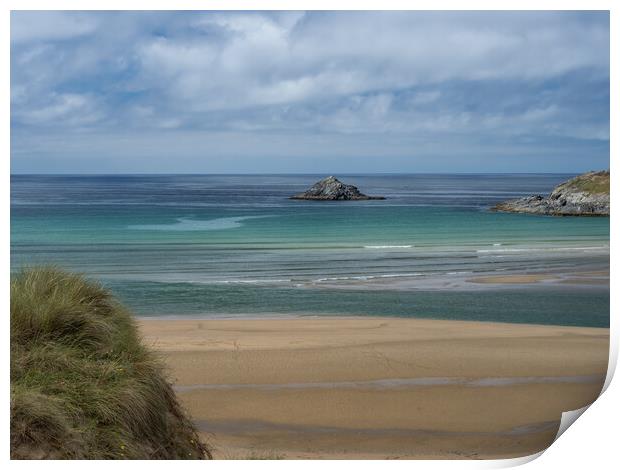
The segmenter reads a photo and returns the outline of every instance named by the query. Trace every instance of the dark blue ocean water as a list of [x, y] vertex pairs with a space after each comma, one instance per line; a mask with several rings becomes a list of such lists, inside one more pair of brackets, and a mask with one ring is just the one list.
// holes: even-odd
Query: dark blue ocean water
[[288, 196], [301, 191], [325, 175], [225, 176], [192, 175], [132, 176], [11, 176], [11, 269], [44, 263], [82, 272], [109, 285], [137, 315], [214, 315], [335, 314], [388, 315], [574, 325], [609, 326], [609, 286], [547, 284], [511, 287], [468, 283], [470, 277], [526, 273], [555, 273], [563, 275], [578, 271], [597, 271], [609, 268], [609, 218], [560, 218], [488, 212], [488, 207], [499, 201], [528, 194], [545, 193], [572, 175], [339, 175], [343, 181], [357, 185], [363, 193], [386, 196], [384, 201], [320, 202], [288, 200]]

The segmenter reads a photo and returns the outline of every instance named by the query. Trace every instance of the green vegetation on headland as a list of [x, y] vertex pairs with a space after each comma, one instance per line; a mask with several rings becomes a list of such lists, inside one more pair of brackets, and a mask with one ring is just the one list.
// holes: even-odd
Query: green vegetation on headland
[[555, 191], [571, 191], [576, 192], [578, 191], [593, 195], [599, 194], [604, 195], [610, 195], [610, 175], [609, 171], [602, 171], [598, 172], [589, 172], [577, 176], [557, 187]]
[[598, 172], [590, 172], [579, 175], [555, 187], [548, 196], [536, 195], [515, 199], [497, 204], [491, 210], [503, 212], [516, 212], [545, 215], [566, 216], [610, 216], [610, 171], [600, 171]]
[[11, 279], [10, 321], [11, 363], [11, 457], [15, 459], [202, 459], [212, 457], [208, 447], [200, 441], [196, 429], [179, 404], [158, 358], [142, 344], [131, 315], [101, 286], [80, 276], [51, 268], [40, 268], [22, 271]]

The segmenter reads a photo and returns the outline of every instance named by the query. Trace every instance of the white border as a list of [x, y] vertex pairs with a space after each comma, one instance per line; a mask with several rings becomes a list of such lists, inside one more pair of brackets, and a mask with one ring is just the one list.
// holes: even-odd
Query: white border
[[[9, 275], [10, 241], [9, 217], [10, 203], [10, 82], [9, 73], [10, 37], [10, 10], [64, 9], [93, 10], [115, 9], [122, 10], [298, 10], [302, 9], [347, 10], [487, 10], [610, 10], [611, 52], [611, 115], [610, 168], [614, 165], [611, 155], [618, 155], [618, 144], [614, 134], [618, 120], [618, 85], [620, 77], [618, 73], [618, 29], [620, 25], [620, 6], [612, 0], [508, 0], [504, 1], [472, 0], [465, 2], [442, 0], [421, 0], [414, 2], [399, 0], [360, 0], [356, 1], [324, 0], [300, 0], [296, 1], [276, 0], [213, 0], [209, 1], [187, 0], [170, 1], [156, 0], [93, 0], [89, 1], [59, 0], [52, 2], [40, 0], [3, 1], [0, 16], [0, 36], [2, 40], [2, 111], [0, 115], [2, 141], [2, 219], [4, 223], [1, 230], [2, 242], [1, 252], [5, 267], [0, 281], [4, 316], [2, 362], [5, 381], [1, 395], [4, 417], [0, 443], [4, 459], [9, 460], [9, 350]], [[615, 310], [618, 303], [618, 293], [611, 288], [611, 330], [610, 371], [606, 383], [607, 391], [551, 447], [538, 456], [502, 461], [327, 461], [320, 464], [330, 469], [352, 464], [359, 469], [388, 465], [440, 469], [465, 468], [499, 468], [518, 465], [529, 462], [528, 467], [534, 469], [562, 468], [582, 470], [586, 468], [611, 468], [617, 460], [615, 449], [618, 444], [614, 433], [620, 399], [620, 387], [616, 381], [610, 382], [617, 363], [618, 347], [618, 322]], [[271, 468], [275, 465], [302, 468], [315, 468], [316, 461], [216, 461], [212, 462], [184, 462], [180, 465], [207, 465], [219, 468], [235, 468], [251, 465], [257, 468]], [[9, 462], [14, 468], [41, 464], [50, 468], [81, 467], [84, 462], [64, 462], [48, 461], [39, 463], [25, 462]], [[125, 462], [114, 463], [125, 468], [141, 464], [162, 468], [171, 464], [163, 462]], [[615, 278], [615, 263], [617, 259], [615, 243], [611, 243], [610, 252], [612, 286]], [[618, 235], [618, 221], [611, 217], [611, 241]], [[612, 204], [615, 208], [620, 201], [615, 195], [618, 186], [612, 178]], [[88, 464], [100, 468], [110, 463], [99, 461]]]

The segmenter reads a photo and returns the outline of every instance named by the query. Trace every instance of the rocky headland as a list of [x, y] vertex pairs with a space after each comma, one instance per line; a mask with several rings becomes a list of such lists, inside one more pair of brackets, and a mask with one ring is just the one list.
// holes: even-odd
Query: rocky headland
[[343, 183], [333, 176], [330, 176], [315, 183], [311, 188], [304, 192], [291, 196], [290, 199], [313, 200], [381, 200], [386, 198], [380, 196], [369, 196], [361, 193], [358, 188], [352, 185], [348, 185]]
[[526, 213], [543, 215], [566, 216], [610, 216], [610, 171], [598, 171], [585, 173], [556, 186], [548, 196], [534, 195], [507, 201], [500, 203], [490, 209], [494, 211]]

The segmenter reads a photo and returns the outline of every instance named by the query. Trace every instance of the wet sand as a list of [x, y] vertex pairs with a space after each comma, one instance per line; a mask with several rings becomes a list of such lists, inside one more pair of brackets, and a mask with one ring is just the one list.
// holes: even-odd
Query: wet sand
[[554, 280], [559, 278], [556, 276], [545, 274], [519, 274], [517, 275], [494, 276], [478, 277], [468, 279], [468, 282], [487, 284], [530, 284], [545, 280]]
[[560, 288], [567, 285], [578, 287], [609, 287], [609, 270], [589, 270], [560, 270], [545, 272], [519, 272], [483, 275], [470, 272], [457, 272], [442, 274], [438, 276], [432, 275], [424, 276], [416, 274], [408, 276], [389, 278], [375, 278], [326, 281], [311, 286], [330, 289], [377, 290], [387, 289], [409, 291], [418, 289], [425, 290], [445, 289], [462, 290], [497, 288], [509, 288], [513, 286], [519, 286], [543, 284], [547, 286], [555, 286]]
[[563, 284], [569, 284], [579, 286], [588, 285], [609, 286], [609, 273], [595, 273], [583, 272], [585, 273], [557, 274], [525, 274], [503, 275], [485, 276], [469, 278], [467, 282], [482, 284], [533, 284], [545, 281]]
[[368, 317], [255, 319], [251, 320], [139, 320], [144, 339], [162, 354], [168, 365], [179, 396], [219, 458], [495, 458], [532, 454], [550, 445], [557, 431], [562, 411], [584, 407], [598, 396], [607, 370], [609, 329]]

